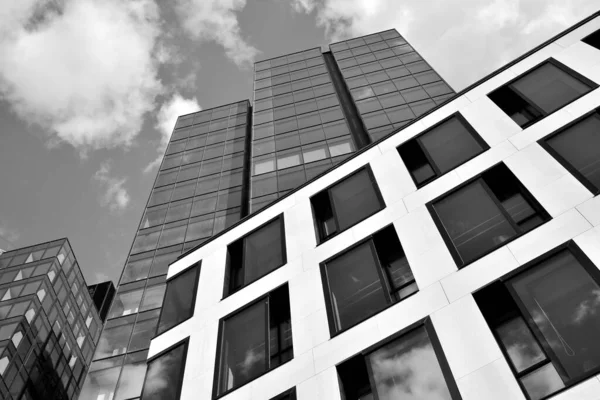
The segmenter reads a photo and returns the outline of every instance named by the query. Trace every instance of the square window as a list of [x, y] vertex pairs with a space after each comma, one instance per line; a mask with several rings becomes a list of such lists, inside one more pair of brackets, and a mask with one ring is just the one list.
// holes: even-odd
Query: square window
[[461, 397], [440, 345], [431, 321], [427, 319], [415, 327], [408, 328], [393, 339], [366, 354], [359, 354], [337, 366], [341, 389], [345, 399], [351, 400], [374, 399], [435, 399], [460, 400]]
[[549, 220], [550, 216], [539, 204], [504, 164], [500, 163], [463, 185], [427, 205], [459, 268], [464, 266], [534, 229]]
[[342, 155], [351, 153], [354, 149], [352, 141], [350, 137], [342, 137], [326, 141], [328, 142], [329, 150], [331, 157], [334, 157]]
[[370, 129], [375, 128], [382, 126], [391, 124], [385, 112], [383, 111], [376, 111], [378, 112], [373, 112], [369, 114], [362, 115], [366, 128], [370, 130]]
[[600, 290], [598, 269], [579, 248], [575, 243], [571, 241], [554, 249], [520, 269], [518, 273], [495, 282], [474, 294], [475, 300], [509, 363], [514, 374], [528, 398], [537, 399], [546, 398], [559, 390], [571, 386], [588, 377], [590, 372], [599, 370], [600, 364], [600, 347], [596, 339], [600, 331], [600, 326], [595, 316], [599, 309], [596, 295]]
[[278, 173], [278, 192], [282, 192], [294, 189], [306, 182], [306, 176], [304, 171], [304, 167], [302, 165], [286, 169]]
[[273, 97], [273, 107], [279, 107], [281, 106], [290, 104], [294, 102], [294, 98], [292, 93], [286, 93], [288, 94], [284, 94], [277, 96]]
[[557, 61], [550, 59], [522, 75], [515, 80], [489, 94], [489, 98], [518, 124], [523, 128], [527, 127], [582, 96], [598, 86]]
[[254, 140], [272, 136], [274, 135], [274, 126], [272, 122], [258, 126], [254, 126], [253, 130], [254, 132]]
[[295, 116], [293, 117], [279, 120], [274, 122], [274, 125], [275, 135], [277, 135], [298, 129], [298, 124]]
[[600, 193], [600, 112], [596, 110], [591, 114], [562, 129], [558, 132], [539, 142], [546, 149], [593, 193], [596, 195]]
[[193, 218], [190, 219], [187, 231], [186, 230], [185, 242], [195, 241], [199, 239], [208, 238], [213, 234], [214, 220], [214, 216], [212, 213]]
[[291, 105], [288, 105], [276, 108], [273, 110], [274, 120], [280, 120], [278, 119], [288, 118], [294, 115], [295, 115], [295, 108], [293, 104], [289, 104]]
[[[378, 99], [381, 104], [383, 108], [393, 107], [405, 104], [404, 98], [397, 92], [393, 92], [385, 95], [378, 96]], [[395, 122], [395, 121], [390, 118], [391, 122]], [[389, 113], [388, 116], [389, 118]]]
[[[293, 349], [288, 286], [286, 285], [271, 292], [266, 296], [230, 316], [221, 319], [220, 326], [219, 344], [217, 352], [218, 362], [216, 368], [216, 381], [214, 397], [221, 396], [253, 380], [267, 372], [293, 359]], [[269, 340], [274, 337], [278, 340]]]
[[438, 124], [421, 135], [402, 144], [398, 149], [399, 153], [410, 173], [417, 187], [421, 187], [481, 153], [489, 148], [485, 142], [459, 113], [454, 115]]
[[321, 125], [312, 127], [300, 130], [299, 135], [300, 141], [302, 145], [304, 145], [316, 142], [323, 141], [325, 138], [325, 134]]
[[317, 103], [314, 99], [310, 99], [299, 103], [295, 103], [296, 116], [297, 115], [307, 113], [312, 111], [316, 111], [318, 108]]
[[302, 129], [321, 124], [321, 118], [318, 112], [310, 112], [312, 113], [308, 113], [300, 115], [299, 115], [297, 119], [298, 123], [298, 129]]
[[317, 235], [320, 243], [340, 232], [345, 230], [386, 207], [369, 168], [363, 168], [325, 190], [312, 197], [311, 202], [317, 228]]
[[329, 108], [325, 110], [321, 110], [320, 113], [321, 119], [323, 123], [328, 123], [334, 121], [340, 120], [344, 118], [343, 114], [340, 107], [332, 107], [334, 108]]
[[332, 84], [326, 84], [314, 87], [313, 86], [314, 97], [318, 97], [327, 95], [335, 93], [335, 91]]
[[292, 90], [297, 91], [309, 88], [312, 86], [309, 77], [305, 79], [297, 80], [292, 82]]
[[[169, 350], [149, 360], [147, 364], [147, 371], [143, 386], [141, 399], [149, 400], [174, 399], [179, 399], [180, 397], [183, 380], [189, 338]], [[160, 379], [161, 385], [156, 385], [157, 379]]]
[[267, 195], [272, 194], [277, 192], [277, 177], [275, 172], [270, 173], [257, 176], [252, 178], [252, 186], [251, 184], [253, 198]]
[[351, 134], [350, 131], [345, 121], [337, 121], [322, 125], [326, 138], [329, 139]]
[[323, 143], [316, 143], [316, 144], [305, 146], [303, 148], [303, 154], [304, 162], [309, 163], [317, 161], [328, 158], [329, 154], [327, 146]]
[[365, 99], [357, 101], [356, 100], [356, 105], [358, 110], [360, 114], [364, 114], [382, 109], [382, 107], [380, 103], [377, 98], [378, 97], [372, 97], [370, 98]]
[[330, 333], [334, 335], [359, 323], [379, 312], [393, 303], [400, 301], [417, 292], [418, 288], [394, 227], [390, 225], [367, 239], [338, 255], [321, 264], [321, 275], [327, 299]]
[[280, 170], [298, 165], [302, 163], [300, 149], [294, 149], [277, 153], [277, 169]]
[[332, 95], [325, 96], [323, 97], [319, 97], [317, 100], [318, 107], [319, 109], [323, 109], [339, 105], [339, 102], [336, 95], [332, 93]]
[[299, 146], [300, 144], [300, 140], [299, 133], [296, 131], [276, 136], [275, 139], [275, 145], [276, 151], [280, 151]]
[[166, 286], [166, 291], [157, 330], [157, 336], [192, 317], [194, 312], [196, 294], [198, 281], [200, 273], [200, 263], [197, 263], [183, 272], [168, 280]]

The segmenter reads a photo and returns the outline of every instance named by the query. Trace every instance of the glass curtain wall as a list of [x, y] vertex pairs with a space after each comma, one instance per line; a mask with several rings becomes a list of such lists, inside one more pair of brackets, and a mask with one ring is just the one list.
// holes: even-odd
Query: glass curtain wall
[[[147, 352], [151, 339], [155, 334], [166, 287], [167, 266], [184, 252], [202, 243], [239, 220], [241, 216], [243, 174], [245, 145], [248, 129], [249, 101], [243, 101], [179, 117], [166, 151], [126, 264], [84, 388], [82, 399], [131, 399], [140, 397], [147, 364], [139, 361]], [[133, 369], [136, 373], [125, 373]]]

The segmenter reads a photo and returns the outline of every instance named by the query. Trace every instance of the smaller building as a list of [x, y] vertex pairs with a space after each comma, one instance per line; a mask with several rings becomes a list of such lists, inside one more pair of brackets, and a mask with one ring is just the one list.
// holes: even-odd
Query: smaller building
[[116, 290], [114, 285], [112, 281], [106, 281], [104, 282], [88, 286], [88, 291], [99, 314], [102, 323], [104, 323], [106, 319], [108, 312], [114, 298]]
[[64, 238], [54, 241], [6, 252], [0, 255], [0, 399], [77, 399], [90, 362], [98, 341], [102, 323], [68, 240]]

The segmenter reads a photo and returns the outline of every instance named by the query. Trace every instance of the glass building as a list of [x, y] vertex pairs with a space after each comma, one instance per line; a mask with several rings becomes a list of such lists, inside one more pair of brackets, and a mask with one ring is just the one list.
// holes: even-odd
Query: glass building
[[147, 350], [151, 339], [155, 334], [165, 291], [166, 274], [169, 264], [185, 251], [196, 246], [239, 220], [245, 211], [244, 165], [249, 127], [250, 105], [247, 100], [179, 117], [173, 132], [119, 283], [82, 395], [82, 399], [111, 400], [136, 398], [140, 396], [146, 369]]
[[[150, 339], [155, 335], [163, 301], [168, 266], [184, 253], [200, 246], [211, 237], [341, 162], [354, 152], [401, 125], [399, 121], [387, 125], [385, 133], [380, 125], [376, 134], [366, 128], [370, 114], [361, 115], [335, 52], [314, 48], [255, 63], [253, 105], [247, 100], [180, 116], [176, 123], [125, 266], [81, 398], [97, 400], [135, 399], [141, 396]], [[399, 46], [409, 46], [394, 30], [368, 36], [379, 40], [378, 46], [391, 46], [388, 63], [417, 67], [424, 63], [417, 56], [403, 61], [393, 50]], [[413, 104], [414, 110], [402, 117], [403, 124], [426, 110], [425, 106]], [[430, 71], [436, 78], [426, 82], [442, 81], [428, 66], [415, 72]], [[409, 96], [402, 104], [412, 104], [415, 100]], [[433, 96], [439, 103], [446, 97]], [[371, 45], [383, 63], [383, 56]], [[397, 92], [396, 104], [403, 94]]]
[[86, 284], [67, 238], [6, 252], [0, 255], [0, 399], [77, 399], [101, 332], [102, 322], [88, 292]]
[[93, 301], [95, 306], [99, 313], [100, 318], [103, 324], [105, 322], [108, 312], [114, 298], [116, 290], [112, 281], [106, 281], [104, 282], [88, 286], [88, 291]]

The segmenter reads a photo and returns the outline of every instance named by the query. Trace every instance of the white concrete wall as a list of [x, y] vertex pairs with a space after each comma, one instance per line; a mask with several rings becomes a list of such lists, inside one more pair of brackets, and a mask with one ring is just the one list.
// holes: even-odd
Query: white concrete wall
[[[551, 56], [600, 85], [600, 52], [579, 40], [600, 27], [600, 17], [588, 23], [461, 96], [433, 113], [348, 162], [172, 265], [169, 270], [170, 278], [202, 259], [195, 316], [153, 340], [150, 349], [150, 357], [190, 335], [190, 341], [181, 399], [209, 399], [212, 395], [219, 319], [284, 283], [289, 283], [294, 351], [293, 360], [227, 395], [224, 400], [245, 399], [266, 400], [296, 385], [299, 400], [338, 400], [340, 396], [335, 366], [347, 358], [384, 339], [426, 316], [430, 316], [463, 399], [525, 399], [472, 296], [472, 292], [572, 238], [596, 264], [600, 267], [600, 201], [539, 145], [538, 140], [600, 105], [600, 89], [595, 90], [523, 131], [485, 95]], [[551, 221], [502, 247], [459, 271], [424, 204], [501, 161], [504, 162], [552, 216]], [[390, 223], [394, 224], [419, 287], [419, 292], [332, 339], [329, 333], [319, 263]], [[460, 112], [488, 144], [490, 149], [421, 189], [417, 190], [396, 150], [397, 146], [456, 111]], [[309, 197], [366, 164], [371, 166], [387, 207], [383, 210], [317, 247]], [[282, 212], [285, 217], [287, 264], [229, 297], [222, 300], [227, 245]], [[555, 397], [559, 399], [600, 399], [600, 379], [598, 375]]]

